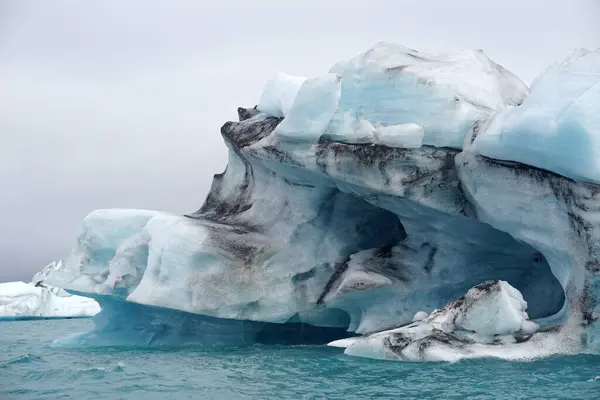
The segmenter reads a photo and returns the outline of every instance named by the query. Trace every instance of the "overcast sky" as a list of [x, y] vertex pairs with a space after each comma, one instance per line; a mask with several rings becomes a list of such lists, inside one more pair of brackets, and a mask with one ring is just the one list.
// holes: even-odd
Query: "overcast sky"
[[119, 1], [56, 1], [0, 0], [0, 281], [29, 280], [32, 274], [54, 259], [65, 259], [74, 244], [83, 218], [94, 209], [116, 207], [157, 209], [177, 213], [193, 212], [201, 206], [214, 174], [224, 170], [227, 153], [218, 130], [225, 121], [236, 118], [236, 106], [255, 106], [266, 78], [278, 71], [307, 76], [325, 73], [334, 62], [353, 56], [383, 39], [430, 52], [478, 48], [529, 83], [545, 66], [577, 47], [600, 48], [600, 2], [595, 0], [409, 1], [396, 0], [210, 1]]

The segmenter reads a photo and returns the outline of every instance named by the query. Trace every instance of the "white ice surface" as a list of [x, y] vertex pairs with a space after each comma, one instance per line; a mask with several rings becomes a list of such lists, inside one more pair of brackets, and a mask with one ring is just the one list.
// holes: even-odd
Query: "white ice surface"
[[477, 153], [496, 159], [515, 161], [545, 169], [581, 181], [600, 183], [600, 114], [598, 110], [600, 99], [600, 49], [595, 51], [577, 50], [564, 60], [555, 64], [546, 70], [533, 84], [530, 94], [520, 107], [508, 107], [500, 112], [475, 139], [472, 149]]
[[92, 299], [85, 297], [71, 295], [65, 292], [61, 289], [49, 287], [39, 287], [23, 282], [8, 282], [4, 283], [0, 283], [0, 318], [23, 318], [27, 317], [46, 318], [75, 317], [89, 317], [93, 316], [99, 312], [100, 308], [97, 302]]
[[288, 113], [300, 88], [307, 78], [293, 76], [282, 72], [280, 72], [267, 81], [259, 102], [257, 108], [260, 111], [275, 117], [285, 117]]
[[[363, 340], [355, 340], [343, 352], [348, 355], [369, 358], [388, 360], [418, 362], [422, 361], [441, 362], [455, 362], [466, 359], [487, 358], [495, 358], [519, 361], [528, 361], [559, 354], [567, 355], [576, 353], [581, 350], [581, 343], [576, 342], [578, 334], [573, 335], [567, 331], [562, 331], [557, 333], [537, 333], [528, 341], [521, 343], [508, 343], [499, 345], [484, 343], [475, 343], [462, 347], [455, 347], [437, 343], [430, 345], [424, 352], [420, 350], [419, 346], [411, 345], [406, 348], [401, 355], [395, 354], [385, 347], [385, 335], [378, 336], [374, 335]], [[335, 347], [345, 347], [340, 345]], [[416, 343], [420, 343], [417, 339]]]
[[489, 295], [481, 292], [474, 288], [467, 293], [467, 298], [472, 298], [477, 299], [468, 309], [458, 315], [455, 322], [456, 326], [460, 329], [473, 331], [479, 334], [488, 335], [493, 335], [510, 333], [522, 330], [523, 324], [529, 319], [526, 312], [527, 304], [524, 300], [520, 292], [504, 281], [499, 281], [500, 290]]
[[504, 281], [491, 281], [471, 288], [460, 301], [450, 303], [441, 310], [436, 310], [428, 316], [420, 311], [411, 324], [365, 336], [331, 342], [329, 346], [346, 348], [345, 353], [351, 355], [372, 358], [411, 361], [456, 361], [462, 358], [493, 357], [510, 358], [519, 357], [524, 358], [550, 354], [556, 350], [568, 351], [566, 346], [556, 349], [551, 347], [558, 339], [545, 334], [519, 346], [512, 334], [533, 334], [537, 329], [537, 325], [530, 321], [526, 311], [527, 305], [519, 291]]
[[429, 313], [423, 311], [419, 311], [413, 316], [412, 321], [413, 322], [420, 321], [428, 317]]
[[417, 148], [422, 147], [424, 135], [424, 128], [420, 125], [412, 123], [403, 124], [384, 126], [379, 126], [374, 128], [374, 135], [377, 143], [385, 146], [397, 148]]
[[341, 339], [328, 343], [328, 346], [331, 347], [346, 348], [354, 344], [362, 339], [361, 337], [349, 337], [351, 338], [347, 338]]
[[59, 260], [58, 262], [54, 261], [49, 264], [40, 271], [35, 274], [31, 279], [31, 283], [35, 285], [39, 282], [41, 282], [45, 281], [47, 277], [56, 271], [62, 268], [63, 266], [62, 261]]
[[[340, 76], [329, 73], [318, 77], [305, 80], [299, 89], [284, 119], [269, 137], [271, 141], [275, 139], [297, 141], [302, 140], [316, 142], [325, 131], [338, 105], [340, 96]], [[291, 97], [296, 87], [292, 87], [285, 98]]]
[[416, 148], [424, 144], [442, 147], [461, 148], [465, 137], [471, 130], [476, 121], [489, 118], [492, 114], [506, 106], [520, 104], [529, 91], [520, 79], [492, 61], [480, 50], [464, 51], [452, 54], [427, 54], [395, 44], [380, 42], [368, 51], [346, 61], [339, 62], [331, 68], [329, 75], [307, 80], [280, 73], [267, 82], [257, 109], [275, 117], [286, 117], [278, 130], [281, 136], [312, 140], [324, 133], [330, 138], [347, 143], [378, 143], [392, 147]]

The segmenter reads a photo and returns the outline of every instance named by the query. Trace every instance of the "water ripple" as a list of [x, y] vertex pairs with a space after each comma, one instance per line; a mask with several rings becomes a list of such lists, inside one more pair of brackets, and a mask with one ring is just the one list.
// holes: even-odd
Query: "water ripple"
[[24, 364], [38, 362], [43, 361], [44, 360], [40, 357], [34, 354], [25, 353], [25, 354], [10, 360], [0, 365], [3, 367], [6, 367], [11, 365], [20, 364]]
[[[316, 346], [255, 346], [246, 348], [210, 349], [195, 348], [150, 350], [120, 348], [97, 350], [71, 350], [48, 346], [53, 340], [67, 333], [85, 330], [85, 321], [19, 322], [3, 324], [0, 333], [0, 346], [3, 350], [0, 377], [0, 399], [54, 399], [58, 398], [89, 399], [187, 399], [191, 398], [208, 399], [361, 399], [365, 398], [444, 399], [600, 399], [600, 357], [587, 355], [556, 357], [530, 362], [510, 362], [498, 360], [467, 360], [455, 363], [401, 363], [363, 359], [345, 356], [339, 349]], [[27, 337], [24, 343], [14, 339]]]

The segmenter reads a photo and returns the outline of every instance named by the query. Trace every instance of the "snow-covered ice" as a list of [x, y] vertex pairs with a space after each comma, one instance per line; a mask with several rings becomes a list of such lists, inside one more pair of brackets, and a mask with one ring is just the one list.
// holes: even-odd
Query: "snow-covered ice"
[[529, 318], [526, 312], [527, 305], [520, 292], [504, 281], [498, 281], [481, 284], [469, 290], [465, 297], [465, 303], [469, 302], [468, 307], [464, 304], [456, 316], [454, 322], [459, 329], [470, 331], [485, 335], [498, 335], [531, 330], [531, 325], [527, 322]]
[[412, 321], [413, 322], [415, 322], [420, 321], [428, 317], [428, 313], [427, 313], [423, 311], [419, 311], [413, 316]]
[[53, 262], [34, 275], [31, 283], [19, 282], [21, 281], [0, 283], [0, 319], [56, 318], [91, 317], [100, 312], [100, 307], [96, 301], [91, 298], [73, 295], [59, 288], [46, 285], [44, 281], [48, 275], [57, 271], [62, 267], [62, 262]]

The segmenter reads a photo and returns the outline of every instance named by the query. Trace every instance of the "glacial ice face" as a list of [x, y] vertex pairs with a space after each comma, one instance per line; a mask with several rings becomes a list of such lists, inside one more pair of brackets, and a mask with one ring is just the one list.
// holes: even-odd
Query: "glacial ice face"
[[[288, 222], [276, 220], [292, 211], [286, 206], [299, 194], [289, 190], [285, 198], [265, 197], [268, 193], [258, 192], [254, 208], [264, 207], [261, 212], [275, 214], [262, 226], [246, 226], [238, 214], [228, 215], [223, 208], [232, 204], [215, 204], [216, 209], [205, 209], [202, 220], [160, 213], [151, 217], [116, 248], [99, 250], [99, 246], [117, 242], [111, 235], [134, 226], [143, 211], [116, 210], [118, 217], [113, 217], [113, 210], [100, 210], [87, 217], [79, 246], [69, 258], [68, 265], [79, 269], [77, 277], [70, 282], [69, 289], [88, 293], [111, 294], [142, 304], [166, 307], [188, 312], [233, 319], [246, 319], [274, 322], [285, 322], [299, 312], [312, 311], [319, 295], [318, 288], [324, 286], [338, 263], [343, 262], [345, 254], [399, 240], [404, 233], [398, 220], [391, 214], [339, 192], [331, 191], [315, 194], [322, 203], [322, 210], [306, 208], [303, 216], [300, 208], [295, 208], [297, 214], [287, 216]], [[356, 215], [355, 219], [343, 218], [347, 214]], [[61, 274], [73, 272], [65, 270], [55, 275], [59, 279]], [[308, 285], [306, 280], [320, 284]], [[385, 233], [379, 234], [378, 229], [384, 229]], [[320, 268], [315, 268], [320, 263], [325, 264]], [[314, 251], [306, 252], [308, 246]], [[97, 268], [104, 263], [106, 268]]]
[[529, 91], [520, 79], [488, 58], [481, 50], [465, 51], [454, 54], [428, 54], [391, 43], [380, 42], [366, 52], [333, 66], [327, 75], [306, 80], [279, 73], [267, 83], [257, 109], [271, 116], [286, 118], [272, 136], [317, 141], [321, 136], [344, 143], [376, 143], [392, 147], [415, 148], [425, 145], [460, 149], [475, 122], [487, 119], [502, 108], [521, 104]]
[[600, 183], [600, 119], [597, 102], [600, 97], [600, 49], [592, 52], [580, 49], [574, 52], [565, 59], [551, 66], [534, 82], [530, 94], [520, 107], [507, 107], [491, 120], [474, 141], [472, 148], [474, 152], [495, 159], [519, 162], [554, 172], [579, 181]]
[[62, 262], [53, 262], [34, 275], [30, 283], [20, 282], [10, 282], [0, 283], [0, 320], [5, 319], [60, 318], [85, 317], [92, 317], [100, 311], [100, 306], [92, 299], [80, 296], [75, 296], [59, 288], [46, 285], [45, 281], [48, 276], [62, 267]]
[[[443, 351], [423, 356], [417, 353], [395, 359], [428, 360], [455, 359], [478, 354], [511, 358], [598, 349], [598, 229], [598, 185], [542, 169], [533, 162], [491, 158], [480, 145], [509, 110], [524, 110], [528, 105], [527, 89], [520, 80], [476, 50], [452, 55], [428, 55], [396, 45], [381, 43], [365, 53], [336, 65], [325, 75], [304, 80], [280, 75], [268, 84], [257, 108], [238, 108], [239, 122], [227, 122], [220, 131], [230, 152], [226, 171], [216, 175], [206, 201], [197, 212], [184, 216], [141, 210], [98, 210], [87, 217], [75, 248], [64, 266], [49, 277], [54, 284], [98, 298], [103, 306], [96, 331], [82, 337], [81, 343], [116, 343], [119, 339], [146, 344], [177, 341], [199, 343], [246, 343], [283, 334], [273, 324], [289, 333], [296, 329], [330, 329], [336, 336], [340, 328], [363, 337], [341, 341], [345, 347], [383, 332], [403, 328], [415, 318], [421, 340], [435, 334], [441, 314], [458, 316], [446, 334], [459, 334], [459, 341], [448, 340]], [[475, 299], [471, 313], [446, 305], [463, 297]], [[550, 87], [534, 103], [543, 108], [556, 103]], [[142, 328], [139, 337], [125, 323], [133, 312]], [[491, 282], [494, 290], [481, 297], [482, 282]], [[586, 114], [582, 125], [593, 126], [594, 119]], [[543, 76], [532, 89], [532, 94], [545, 84]]]
[[422, 144], [441, 147], [461, 148], [464, 139], [476, 121], [489, 118], [492, 114], [506, 106], [520, 104], [529, 92], [521, 80], [492, 61], [481, 51], [468, 51], [452, 54], [428, 54], [394, 44], [381, 42], [366, 52], [332, 67], [331, 72], [341, 76], [341, 94], [339, 104], [326, 132], [328, 138], [345, 142], [362, 143], [373, 143], [373, 132], [360, 128], [363, 123], [376, 124], [386, 127], [411, 123], [421, 126], [424, 132]]
[[[223, 318], [281, 323], [294, 319], [319, 325], [348, 327], [352, 331], [363, 333], [411, 320], [415, 309], [430, 311], [461, 295], [477, 282], [498, 277], [512, 281], [525, 293], [535, 299], [531, 307], [541, 317], [559, 310], [563, 301], [562, 292], [543, 259], [530, 247], [517, 243], [510, 236], [459, 215], [466, 202], [454, 199], [459, 193], [450, 181], [454, 179], [452, 153], [429, 149], [416, 154], [381, 147], [373, 149], [383, 159], [397, 160], [373, 175], [372, 166], [363, 164], [365, 146], [325, 143], [319, 153], [320, 169], [340, 179], [336, 188], [319, 176], [296, 169], [286, 170], [279, 161], [268, 164], [278, 168], [279, 175], [249, 155], [232, 152], [226, 174], [217, 176], [205, 205], [190, 218], [137, 210], [99, 210], [87, 217], [79, 244], [67, 262], [66, 280], [70, 289], [88, 293], [111, 294], [134, 302]], [[352, 181], [358, 177], [385, 188], [384, 178], [389, 174], [401, 177], [410, 173], [420, 163], [432, 169], [431, 175], [423, 178], [425, 182], [434, 178], [435, 185], [408, 192], [405, 197], [426, 200], [433, 206], [459, 214], [453, 216], [392, 196]], [[266, 126], [272, 129], [275, 121], [258, 115], [237, 124], [226, 124], [223, 133], [228, 143], [245, 142], [245, 133], [254, 135]], [[351, 318], [330, 318], [343, 309]], [[451, 170], [439, 175], [435, 166], [440, 164]], [[450, 189], [438, 189], [438, 180], [449, 183]], [[452, 236], [459, 229], [464, 229], [464, 237]], [[445, 199], [447, 190], [453, 193], [452, 202]], [[429, 198], [423, 193], [424, 188], [432, 194]], [[130, 236], [126, 240], [121, 235], [124, 231]]]

